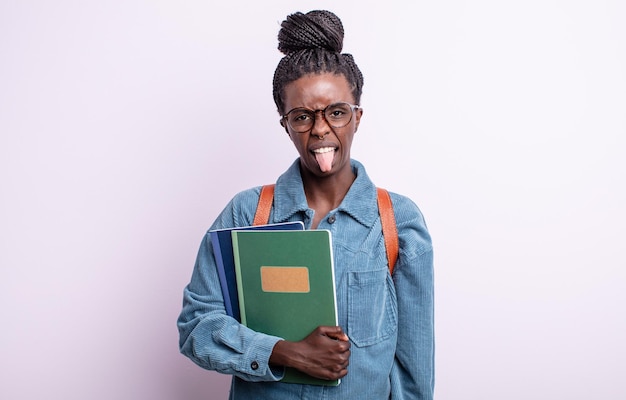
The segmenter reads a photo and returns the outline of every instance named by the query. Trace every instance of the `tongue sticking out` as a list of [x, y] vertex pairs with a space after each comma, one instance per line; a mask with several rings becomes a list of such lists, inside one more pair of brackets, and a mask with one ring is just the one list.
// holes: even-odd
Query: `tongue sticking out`
[[315, 156], [320, 168], [322, 172], [329, 172], [332, 168], [332, 162], [334, 158], [334, 150], [330, 150], [332, 151], [327, 151], [320, 153], [315, 153]]

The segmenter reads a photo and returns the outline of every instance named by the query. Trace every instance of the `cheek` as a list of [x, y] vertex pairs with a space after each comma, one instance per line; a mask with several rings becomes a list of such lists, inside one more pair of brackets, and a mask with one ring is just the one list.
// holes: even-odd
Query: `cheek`
[[345, 133], [341, 138], [340, 136], [340, 140], [343, 144], [348, 146], [349, 148], [351, 144], [352, 144], [355, 132], [356, 132], [356, 127], [353, 131]]
[[289, 136], [290, 139], [294, 145], [296, 149], [300, 150], [305, 148], [306, 147], [304, 141], [300, 137], [290, 133]]

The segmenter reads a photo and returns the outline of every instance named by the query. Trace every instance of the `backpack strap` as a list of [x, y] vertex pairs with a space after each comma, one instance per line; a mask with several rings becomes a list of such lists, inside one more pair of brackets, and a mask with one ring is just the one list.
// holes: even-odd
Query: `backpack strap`
[[267, 224], [269, 220], [270, 213], [273, 201], [274, 190], [275, 184], [267, 185], [262, 187], [258, 203], [253, 222], [253, 225], [260, 225]]
[[399, 252], [399, 244], [398, 233], [391, 198], [387, 190], [381, 188], [377, 188], [378, 207], [379, 211], [387, 256], [390, 274], [392, 275]]
[[[383, 234], [387, 256], [390, 274], [392, 274], [399, 254], [399, 244], [398, 233], [392, 204], [390, 196], [387, 190], [381, 188], [377, 188], [377, 199]], [[253, 225], [260, 225], [268, 223], [272, 205], [275, 185], [271, 184], [262, 187], [258, 203], [253, 222]]]

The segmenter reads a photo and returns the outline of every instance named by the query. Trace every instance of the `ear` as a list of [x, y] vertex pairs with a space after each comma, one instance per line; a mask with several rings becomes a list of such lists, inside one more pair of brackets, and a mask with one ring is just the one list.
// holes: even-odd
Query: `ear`
[[355, 114], [355, 132], [357, 131], [360, 124], [360, 121], [363, 114], [363, 109], [359, 107], [356, 111]]

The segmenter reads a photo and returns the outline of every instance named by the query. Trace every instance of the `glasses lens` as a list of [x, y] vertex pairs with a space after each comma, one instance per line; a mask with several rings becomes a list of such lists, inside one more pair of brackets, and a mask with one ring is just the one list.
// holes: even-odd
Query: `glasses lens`
[[353, 106], [347, 103], [336, 103], [330, 105], [323, 110], [314, 111], [306, 108], [299, 108], [291, 110], [286, 116], [287, 121], [289, 125], [293, 130], [301, 133], [306, 132], [312, 129], [318, 111], [322, 111], [326, 121], [331, 127], [340, 128], [348, 125], [352, 118]]
[[313, 111], [306, 109], [303, 108], [299, 109], [295, 109], [291, 111], [287, 114], [287, 120], [292, 129], [298, 132], [304, 132], [309, 130], [312, 128], [315, 118], [315, 114]]
[[337, 128], [343, 127], [347, 125], [351, 120], [352, 116], [352, 106], [346, 103], [337, 103], [329, 106], [325, 109], [324, 114], [326, 119], [331, 126]]

